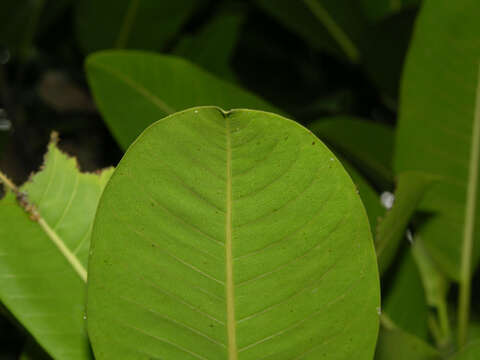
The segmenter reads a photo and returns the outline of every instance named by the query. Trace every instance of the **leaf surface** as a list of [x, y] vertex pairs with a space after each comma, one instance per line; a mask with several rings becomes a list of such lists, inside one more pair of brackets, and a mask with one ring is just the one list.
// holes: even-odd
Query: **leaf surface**
[[426, 195], [419, 209], [436, 215], [421, 228], [422, 240], [435, 260], [452, 279], [460, 280], [462, 249], [465, 249], [465, 260], [472, 259], [473, 264], [477, 264], [480, 256], [480, 246], [470, 246], [479, 239], [478, 224], [480, 217], [475, 204], [478, 197], [478, 155], [480, 151], [480, 73], [480, 23], [477, 18], [480, 11], [480, 2], [473, 0], [450, 1], [446, 0], [432, 1], [426, 0], [417, 21], [402, 80], [400, 116], [396, 140], [395, 163], [396, 171], [417, 170], [428, 172], [442, 176], [436, 186]]
[[177, 57], [134, 51], [106, 51], [90, 56], [87, 60], [86, 65], [89, 82], [97, 104], [106, 122], [119, 144], [126, 149], [135, 138], [149, 125], [167, 115], [193, 106], [208, 105], [214, 105], [226, 108], [249, 108], [279, 112], [274, 107], [261, 99], [236, 86], [217, 78], [193, 64], [183, 59]]
[[79, 173], [75, 159], [68, 157], [57, 149], [54, 141], [49, 146], [45, 159], [44, 168], [22, 187], [17, 195], [8, 189], [4, 198], [0, 200], [0, 216], [2, 223], [0, 230], [0, 300], [45, 350], [54, 358], [80, 360], [91, 359], [85, 324], [85, 293], [86, 269], [92, 224], [97, 204], [103, 188], [113, 169], [107, 170], [98, 175]]
[[88, 301], [89, 333], [97, 359], [284, 359], [349, 359], [370, 360], [373, 355], [378, 325], [379, 288], [374, 249], [365, 212], [351, 180], [337, 159], [313, 134], [294, 122], [270, 113], [248, 110], [223, 111], [213, 106], [186, 110], [158, 121], [144, 132], [129, 149], [119, 164], [100, 201], [92, 238], [92, 253], [89, 265]]

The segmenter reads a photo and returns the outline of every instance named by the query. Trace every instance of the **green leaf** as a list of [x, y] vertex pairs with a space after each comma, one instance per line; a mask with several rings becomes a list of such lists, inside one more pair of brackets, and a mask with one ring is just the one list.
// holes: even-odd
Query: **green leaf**
[[45, 161], [44, 168], [18, 191], [2, 174], [0, 178], [10, 186], [4, 198], [0, 200], [0, 217], [2, 221], [0, 232], [0, 300], [46, 351], [54, 358], [80, 360], [91, 358], [84, 321], [85, 311], [85, 293], [86, 269], [91, 230], [96, 207], [103, 188], [113, 169], [107, 170], [99, 174], [85, 174], [79, 172], [75, 159], [68, 157], [57, 149], [54, 140], [49, 146]]
[[449, 357], [449, 360], [474, 360], [478, 359], [478, 355], [480, 354], [480, 341], [475, 342], [468, 345], [461, 351], [451, 357]]
[[97, 104], [106, 122], [119, 144], [126, 149], [135, 138], [149, 125], [167, 115], [193, 106], [206, 105], [214, 105], [226, 108], [250, 108], [278, 112], [275, 108], [266, 102], [242, 89], [215, 77], [186, 60], [172, 56], [158, 55], [144, 52], [124, 51], [107, 51], [91, 55], [87, 60], [86, 65], [88, 78]]
[[400, 241], [404, 238], [407, 225], [422, 198], [435, 180], [434, 175], [418, 172], [405, 172], [398, 176], [397, 188], [395, 192], [395, 203], [391, 210], [388, 211], [385, 218], [378, 224], [375, 241], [380, 273], [382, 274], [391, 264], [395, 256], [400, 245]]
[[382, 325], [380, 332], [375, 356], [375, 360], [442, 360], [439, 352], [428, 344], [420, 339], [412, 335], [397, 328], [389, 328]]
[[169, 1], [147, 0], [112, 0], [106, 1], [84, 0], [78, 2], [75, 17], [77, 37], [81, 45], [86, 52], [91, 52], [103, 49], [114, 48], [129, 48], [153, 50], [161, 50], [166, 44], [180, 29], [202, 2], [197, 0], [181, 0]]
[[238, 11], [234, 12], [225, 10], [215, 17], [196, 34], [187, 36], [181, 39], [174, 50], [174, 54], [181, 56], [199, 65], [212, 73], [230, 81], [234, 80], [235, 76], [230, 67], [230, 61], [239, 35], [239, 31], [244, 20], [244, 14]]
[[316, 121], [309, 125], [309, 129], [317, 135], [322, 140], [330, 144], [351, 161], [359, 168], [364, 170], [367, 174], [371, 174], [372, 179], [385, 188], [393, 181], [393, 173], [392, 166], [394, 133], [392, 128], [383, 124], [373, 122], [362, 119], [349, 116], [338, 116], [323, 119]]
[[338, 160], [314, 135], [296, 123], [270, 113], [248, 110], [223, 111], [212, 106], [187, 110], [168, 117], [149, 127], [129, 149], [119, 164], [101, 199], [93, 230], [88, 289], [88, 327], [96, 359], [278, 359], [311, 358], [371, 360], [373, 354], [378, 324], [379, 288], [374, 249], [365, 212], [352, 182]]
[[435, 260], [442, 265], [442, 269], [454, 280], [460, 280], [462, 246], [467, 258], [473, 257], [473, 264], [477, 264], [480, 256], [480, 245], [471, 250], [472, 241], [478, 242], [478, 237], [474, 232], [474, 225], [480, 218], [475, 206], [478, 183], [477, 167], [479, 150], [480, 96], [479, 68], [480, 60], [480, 23], [477, 16], [480, 12], [480, 2], [473, 0], [450, 1], [446, 0], [432, 1], [426, 0], [418, 18], [402, 81], [402, 97], [396, 144], [395, 168], [398, 172], [408, 170], [418, 170], [439, 174], [442, 178], [422, 202], [420, 209], [436, 215], [421, 229], [422, 240]]

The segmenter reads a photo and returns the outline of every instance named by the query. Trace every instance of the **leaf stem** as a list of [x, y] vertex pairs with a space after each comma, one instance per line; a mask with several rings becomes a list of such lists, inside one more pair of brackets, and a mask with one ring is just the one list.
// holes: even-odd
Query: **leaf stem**
[[471, 257], [472, 253], [475, 221], [478, 178], [478, 163], [480, 159], [480, 63], [479, 68], [477, 84], [476, 99], [473, 124], [469, 168], [467, 195], [467, 199], [463, 240], [462, 246], [461, 261], [460, 288], [458, 313], [459, 311], [458, 330], [458, 344], [460, 348], [466, 344], [470, 305], [471, 287], [471, 271], [472, 261]]

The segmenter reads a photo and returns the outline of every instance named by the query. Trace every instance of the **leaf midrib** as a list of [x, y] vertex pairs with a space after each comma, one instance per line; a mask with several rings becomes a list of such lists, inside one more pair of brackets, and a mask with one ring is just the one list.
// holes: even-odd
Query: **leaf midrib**
[[232, 175], [231, 154], [232, 150], [231, 143], [230, 122], [227, 115], [225, 116], [226, 138], [226, 192], [225, 237], [225, 243], [226, 283], [227, 330], [228, 344], [228, 354], [229, 360], [237, 360], [238, 358], [236, 339], [235, 307], [234, 300], [233, 267], [232, 242]]

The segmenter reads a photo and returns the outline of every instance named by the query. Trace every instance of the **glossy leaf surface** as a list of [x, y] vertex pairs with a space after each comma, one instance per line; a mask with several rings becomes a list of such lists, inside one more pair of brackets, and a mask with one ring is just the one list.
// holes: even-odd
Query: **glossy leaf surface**
[[274, 114], [249, 110], [223, 111], [213, 106], [186, 110], [163, 119], [147, 129], [129, 149], [119, 164], [101, 199], [94, 226], [88, 288], [88, 327], [96, 359], [143, 359], [156, 358], [179, 359], [349, 359], [370, 360], [373, 354], [378, 324], [379, 288], [374, 249], [365, 212], [351, 180], [334, 155], [311, 133], [296, 123]]

